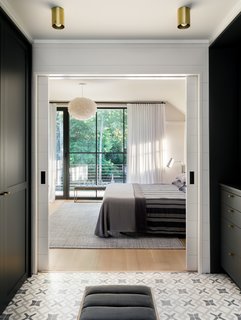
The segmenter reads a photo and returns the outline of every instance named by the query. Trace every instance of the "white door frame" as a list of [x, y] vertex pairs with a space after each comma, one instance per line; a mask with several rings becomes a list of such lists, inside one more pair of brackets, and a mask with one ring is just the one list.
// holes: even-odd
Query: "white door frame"
[[[32, 250], [32, 269], [33, 273], [40, 271], [47, 271], [49, 262], [48, 235], [48, 182], [44, 186], [40, 182], [40, 171], [46, 171], [46, 183], [48, 180], [48, 109], [49, 105], [48, 90], [48, 80], [50, 75], [44, 75], [36, 74], [33, 87], [34, 93], [33, 109], [32, 118], [33, 122], [32, 143], [32, 175], [33, 179], [32, 206], [32, 239], [33, 243]], [[199, 75], [186, 75], [187, 116], [190, 126], [188, 125], [187, 130], [188, 134], [187, 141], [187, 170], [195, 171], [196, 177], [196, 181], [194, 186], [188, 186], [187, 203], [187, 256], [187, 269], [202, 272], [202, 258], [203, 246], [202, 231], [201, 200], [200, 202], [202, 177], [201, 172], [202, 165], [201, 148], [201, 138], [202, 118], [200, 114], [200, 82]], [[157, 78], [157, 75], [142, 75], [141, 76], [147, 78]], [[179, 77], [178, 76], [184, 77], [185, 75], [172, 74], [167, 76]], [[106, 75], [96, 75], [100, 78], [107, 79]], [[190, 213], [196, 212], [195, 216]], [[68, 74], [60, 76], [67, 77]], [[123, 74], [118, 77], [125, 77]], [[93, 78], [95, 75], [89, 75]], [[115, 78], [110, 75], [109, 78]], [[132, 76], [138, 78], [138, 75]]]

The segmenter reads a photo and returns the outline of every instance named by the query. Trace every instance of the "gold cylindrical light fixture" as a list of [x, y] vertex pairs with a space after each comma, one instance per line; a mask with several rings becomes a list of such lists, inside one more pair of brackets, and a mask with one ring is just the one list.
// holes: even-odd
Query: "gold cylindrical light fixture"
[[190, 9], [191, 8], [183, 6], [185, 7], [180, 7], [178, 10], [178, 23], [177, 27], [180, 29], [186, 29], [190, 27]]
[[52, 27], [56, 29], [64, 29], [64, 9], [61, 7], [54, 7], [50, 10], [52, 10]]

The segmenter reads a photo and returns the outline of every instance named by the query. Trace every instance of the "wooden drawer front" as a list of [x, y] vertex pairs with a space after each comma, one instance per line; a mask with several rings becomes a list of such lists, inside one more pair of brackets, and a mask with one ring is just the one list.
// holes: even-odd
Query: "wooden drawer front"
[[238, 211], [226, 205], [227, 204], [222, 204], [221, 208], [222, 218], [228, 219], [228, 220], [236, 225], [240, 228], [241, 228], [241, 212]]
[[221, 199], [222, 203], [224, 203], [233, 208], [237, 210], [241, 211], [241, 197], [239, 196], [224, 190], [221, 190]]
[[240, 288], [241, 284], [241, 271], [240, 273], [241, 267], [241, 258], [238, 256], [234, 254], [235, 255], [231, 255], [229, 250], [223, 246], [221, 256], [221, 261], [223, 269], [224, 269], [237, 284]]
[[221, 234], [222, 248], [224, 247], [234, 254], [239, 256], [241, 259], [241, 229], [234, 224], [228, 220], [224, 219], [222, 219], [221, 224]]

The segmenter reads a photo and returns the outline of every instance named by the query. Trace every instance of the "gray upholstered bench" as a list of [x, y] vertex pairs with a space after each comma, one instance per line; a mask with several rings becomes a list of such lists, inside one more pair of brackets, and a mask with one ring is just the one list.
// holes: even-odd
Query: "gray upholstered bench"
[[158, 320], [152, 296], [152, 293], [150, 288], [146, 286], [128, 285], [107, 285], [103, 286], [98, 286], [86, 287], [78, 320]]

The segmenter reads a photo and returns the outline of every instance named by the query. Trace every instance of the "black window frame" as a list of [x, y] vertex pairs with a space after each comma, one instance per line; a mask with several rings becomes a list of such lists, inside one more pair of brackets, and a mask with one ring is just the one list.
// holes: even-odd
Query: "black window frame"
[[[100, 107], [99, 108], [97, 104], [97, 110], [95, 118], [95, 135], [96, 139], [95, 150], [94, 152], [70, 152], [69, 148], [70, 144], [70, 136], [69, 132], [70, 126], [70, 117], [68, 112], [68, 108], [63, 106], [58, 106], [55, 110], [63, 112], [63, 150], [64, 148], [63, 155], [63, 195], [55, 196], [56, 199], [73, 199], [74, 197], [70, 195], [70, 173], [69, 175], [70, 169], [70, 153], [83, 154], [95, 154], [95, 184], [98, 185], [98, 180], [97, 182], [98, 174], [98, 155], [101, 154], [105, 155], [108, 154], [123, 154], [123, 160], [127, 158], [127, 152], [125, 135], [127, 120], [127, 107]], [[122, 110], [123, 114], [123, 122], [122, 126], [123, 138], [123, 152], [98, 152], [98, 127], [97, 129], [98, 122], [98, 110], [103, 110], [101, 109], [111, 110], [115, 109]], [[99, 193], [95, 192], [96, 196], [94, 197], [87, 197], [81, 196], [81, 199], [86, 200], [100, 200], [103, 198], [96, 195]], [[127, 161], [122, 169], [123, 183], [126, 183], [126, 173]]]

